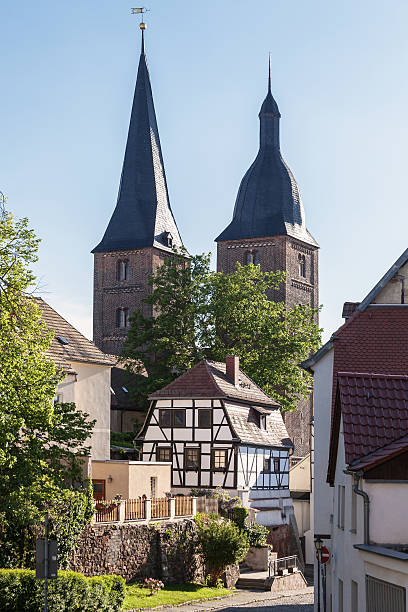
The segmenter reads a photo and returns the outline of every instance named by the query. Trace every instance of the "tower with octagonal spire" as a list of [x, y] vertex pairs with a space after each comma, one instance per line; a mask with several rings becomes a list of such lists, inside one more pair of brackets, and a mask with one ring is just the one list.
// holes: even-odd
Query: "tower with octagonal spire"
[[106, 353], [119, 354], [128, 331], [129, 318], [133, 311], [141, 307], [146, 316], [151, 315], [150, 307], [141, 301], [150, 291], [148, 279], [174, 247], [182, 247], [182, 241], [170, 205], [163, 159], [144, 45], [145, 24], [141, 22], [142, 44], [127, 141], [117, 202], [113, 213], [101, 242], [93, 249], [94, 259], [94, 343]]

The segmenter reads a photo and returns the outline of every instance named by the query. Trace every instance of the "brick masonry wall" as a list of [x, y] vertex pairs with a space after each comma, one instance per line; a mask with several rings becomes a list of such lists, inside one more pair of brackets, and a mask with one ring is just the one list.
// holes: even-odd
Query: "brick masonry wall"
[[189, 520], [161, 524], [160, 528], [156, 525], [137, 525], [133, 524], [115, 525], [92, 525], [83, 532], [71, 557], [70, 569], [80, 572], [87, 576], [110, 574], [121, 574], [126, 581], [143, 580], [147, 577], [161, 578], [165, 583], [180, 583], [202, 581], [205, 575], [205, 570], [201, 557], [196, 554], [192, 537], [195, 531], [195, 524]]
[[[221, 242], [217, 243], [217, 269], [229, 274], [235, 271], [236, 262], [246, 265], [246, 255], [250, 250], [257, 251], [262, 272], [283, 270], [289, 274], [286, 281], [278, 290], [269, 292], [268, 298], [275, 301], [284, 301], [288, 308], [292, 308], [296, 305], [304, 304], [316, 309], [319, 305], [318, 296], [318, 249], [286, 235], [257, 239], [245, 239]], [[310, 424], [312, 413], [312, 396], [307, 400], [301, 400], [296, 411], [284, 415], [285, 424], [289, 435], [295, 445], [295, 456], [306, 456], [310, 451]], [[298, 255], [304, 255], [306, 264], [306, 277], [300, 277]]]
[[[162, 264], [167, 253], [152, 247], [131, 251], [121, 251], [105, 253], [94, 253], [94, 298], [93, 321], [93, 336], [95, 344], [103, 351], [110, 354], [119, 354], [127, 334], [127, 330], [118, 328], [116, 320], [116, 312], [118, 308], [128, 308], [129, 316], [136, 310], [140, 308], [145, 316], [151, 316], [151, 308], [141, 301], [151, 293], [148, 281], [154, 271]], [[117, 270], [119, 260], [128, 260], [128, 279], [123, 281], [118, 280]]]

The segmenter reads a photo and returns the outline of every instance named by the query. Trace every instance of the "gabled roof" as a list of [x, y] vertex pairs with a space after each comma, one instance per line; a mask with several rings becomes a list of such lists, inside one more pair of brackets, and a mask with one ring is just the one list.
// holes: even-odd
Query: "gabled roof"
[[253, 408], [247, 405], [241, 405], [226, 401], [224, 404], [235, 438], [245, 444], [250, 444], [272, 446], [280, 446], [293, 447], [292, 441], [289, 437], [281, 414], [279, 410], [269, 410], [266, 419], [266, 429], [259, 428], [259, 418], [257, 419], [253, 413]]
[[350, 466], [362, 458], [408, 435], [408, 376], [357, 373], [353, 372], [339, 372], [337, 378], [337, 392], [334, 410], [332, 428], [329, 457], [328, 480], [333, 484], [337, 458], [337, 452], [341, 418], [343, 419], [343, 426], [346, 464]]
[[269, 74], [267, 95], [263, 103], [259, 114], [260, 124], [260, 147], [257, 157], [241, 181], [235, 205], [232, 221], [222, 233], [216, 238], [216, 242], [230, 240], [250, 238], [258, 238], [281, 235], [289, 235], [315, 247], [319, 246], [306, 228], [303, 207], [298, 187], [295, 178], [283, 158], [280, 151], [279, 130], [280, 113], [277, 104], [272, 95]]
[[364, 472], [373, 468], [399, 455], [408, 451], [408, 434], [398, 440], [394, 441], [375, 451], [353, 462], [348, 469], [351, 471], [362, 471]]
[[67, 373], [73, 373], [72, 362], [78, 362], [110, 366], [114, 365], [114, 361], [99, 349], [89, 340], [77, 330], [52, 308], [42, 298], [34, 298], [41, 311], [43, 319], [48, 328], [52, 330], [55, 335], [52, 344], [47, 353], [57, 366], [61, 368]]
[[182, 397], [201, 398], [227, 398], [242, 401], [248, 403], [255, 403], [278, 408], [279, 404], [265, 393], [241, 370], [239, 370], [240, 383], [237, 388], [226, 374], [226, 363], [203, 360], [163, 388], [152, 394], [148, 399], [166, 399], [173, 397], [184, 398]]
[[173, 246], [181, 247], [182, 243], [170, 205], [161, 147], [143, 41], [140, 58], [129, 128], [117, 203], [102, 240], [92, 251], [94, 253], [136, 249], [153, 246], [168, 251], [172, 250], [167, 237], [171, 236]]
[[[347, 318], [345, 323], [336, 331], [332, 335], [329, 341], [324, 344], [315, 354], [300, 364], [305, 370], [310, 371], [319, 360], [333, 348], [333, 343], [346, 327], [352, 323], [358, 315], [358, 313], [365, 312], [373, 303], [379, 294], [398, 272], [408, 261], [408, 249], [406, 249], [398, 259], [394, 263], [380, 280], [360, 303], [356, 302], [345, 302], [343, 306], [343, 311], [342, 316]], [[399, 305], [408, 308], [408, 304], [404, 305]], [[378, 307], [385, 306], [378, 303]], [[397, 307], [397, 304], [392, 305]]]

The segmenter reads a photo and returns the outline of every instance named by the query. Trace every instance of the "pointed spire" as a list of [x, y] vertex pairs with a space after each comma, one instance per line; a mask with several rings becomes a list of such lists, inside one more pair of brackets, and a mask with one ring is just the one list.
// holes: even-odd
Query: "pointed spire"
[[92, 252], [107, 252], [142, 248], [152, 246], [169, 251], [172, 245], [181, 246], [182, 242], [170, 206], [166, 179], [149, 74], [146, 62], [144, 39], [145, 24], [141, 22], [142, 43], [128, 134], [117, 203], [103, 238]]
[[269, 62], [268, 79], [268, 93], [271, 93], [271, 55], [269, 52]]

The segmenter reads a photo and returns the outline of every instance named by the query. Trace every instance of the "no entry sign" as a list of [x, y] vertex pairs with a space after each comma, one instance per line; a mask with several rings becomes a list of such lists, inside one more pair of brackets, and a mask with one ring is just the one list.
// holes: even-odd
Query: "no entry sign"
[[[328, 549], [324, 546], [322, 546], [321, 551], [321, 563], [324, 564], [328, 562], [330, 557], [330, 554]], [[318, 561], [318, 554], [316, 551], [316, 558]]]

